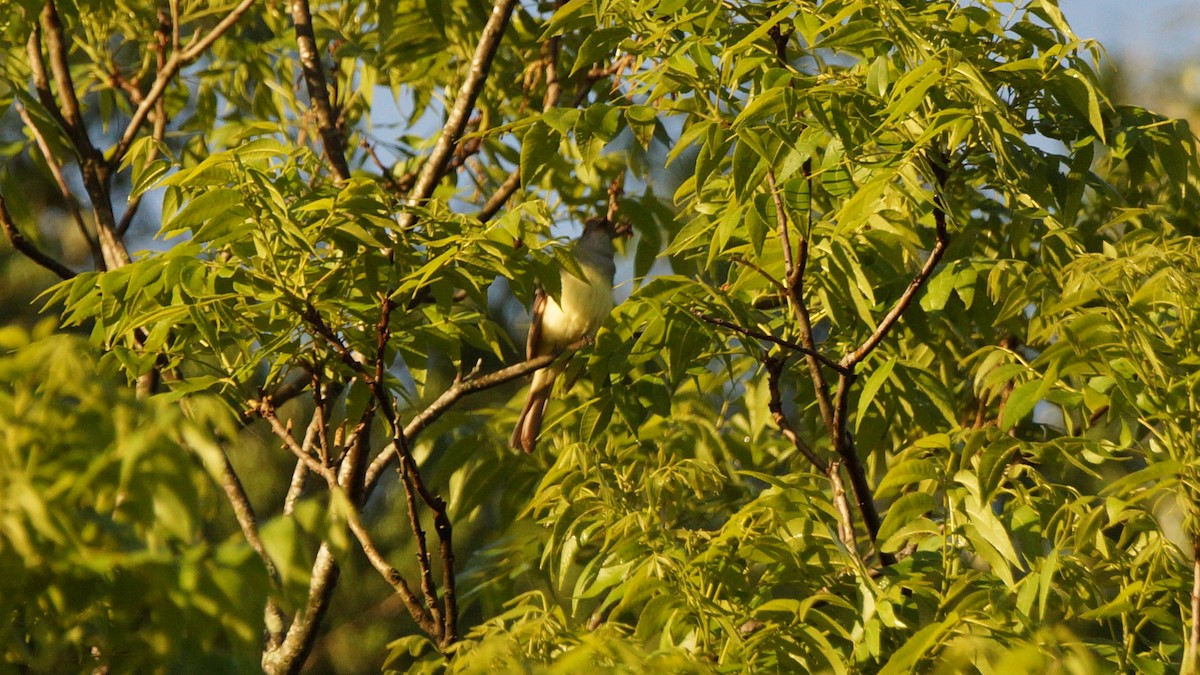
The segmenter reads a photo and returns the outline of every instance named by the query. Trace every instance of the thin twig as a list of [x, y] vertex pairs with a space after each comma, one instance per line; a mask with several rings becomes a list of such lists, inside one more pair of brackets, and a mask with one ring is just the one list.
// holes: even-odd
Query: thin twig
[[[219, 482], [226, 495], [244, 538], [263, 563], [268, 575], [268, 579], [274, 592], [278, 593], [282, 585], [281, 577], [260, 536], [255, 513], [248, 496], [226, 453], [222, 449]], [[273, 597], [268, 596], [266, 610], [268, 624], [282, 627], [284, 620], [283, 613]]]
[[799, 268], [795, 265], [792, 246], [790, 240], [789, 230], [786, 213], [777, 187], [773, 170], [768, 169], [766, 176], [767, 183], [774, 206], [777, 224], [777, 235], [780, 241], [783, 256], [785, 273], [789, 287], [793, 285], [793, 279]]
[[318, 459], [307, 453], [293, 437], [288, 429], [278, 418], [270, 401], [264, 400], [259, 402], [257, 410], [259, 415], [268, 422], [272, 430], [288, 450], [307, 466], [308, 470], [323, 477], [329, 485], [333, 486], [337, 484], [337, 477], [330, 468], [321, 464]]
[[790, 441], [797, 450], [808, 459], [813, 466], [824, 474], [828, 471], [829, 463], [815, 453], [813, 449], [799, 437], [783, 412], [780, 381], [785, 360], [772, 357], [768, 357], [764, 362], [768, 375], [768, 385], [770, 396], [768, 407], [776, 424], [786, 439]]
[[344, 143], [335, 121], [330, 102], [329, 93], [315, 39], [308, 0], [290, 0], [291, 12], [295, 29], [299, 57], [311, 105], [315, 114], [319, 133], [322, 139], [325, 151], [338, 182], [349, 181], [350, 171], [346, 158]]
[[744, 335], [769, 342], [799, 353], [816, 358], [823, 364], [839, 373], [850, 373], [847, 369], [825, 356], [797, 343], [754, 329], [744, 327], [723, 319], [702, 313], [697, 309], [693, 309], [692, 314], [701, 320], [711, 324], [727, 328]]
[[324, 321], [315, 307], [306, 303], [301, 312], [301, 317], [311, 325], [317, 335], [332, 347], [343, 363], [347, 365], [369, 385], [376, 381], [374, 375], [366, 367], [362, 361], [338, 336]]
[[75, 277], [75, 272], [42, 251], [24, 237], [13, 221], [4, 198], [0, 195], [0, 225], [12, 247], [35, 263], [50, 271], [63, 280]]
[[507, 201], [520, 187], [520, 171], [518, 167], [512, 171], [498, 189], [489, 199], [481, 210], [475, 217], [482, 222], [486, 222], [496, 215]]
[[623, 169], [612, 181], [607, 191], [608, 197], [608, 201], [607, 210], [605, 218], [609, 223], [616, 224], [618, 219], [619, 204], [620, 200], [624, 193], [624, 187], [625, 173]]
[[[390, 317], [395, 305], [387, 294], [380, 294], [381, 315], [378, 323], [374, 381], [370, 386], [392, 429], [394, 454], [398, 459], [398, 469], [405, 494], [410, 526], [416, 545], [422, 592], [434, 630], [428, 633], [437, 640], [440, 647], [447, 647], [457, 640], [457, 607], [455, 585], [452, 529], [445, 501], [430, 492], [411, 453], [409, 440], [398, 426], [398, 415], [392, 399], [383, 384], [387, 362], [386, 357], [390, 334]], [[440, 607], [433, 579], [432, 565], [425, 533], [421, 524], [416, 499], [418, 495], [434, 515], [435, 531], [439, 539], [439, 552], [443, 569], [443, 599]], [[364, 474], [362, 491], [358, 496], [365, 500], [367, 480]]]
[[393, 174], [393, 170], [384, 165], [380, 159], [374, 147], [368, 140], [364, 138], [359, 143], [360, 147], [364, 149], [380, 171], [380, 174], [391, 191], [396, 194], [404, 194], [412, 185], [405, 185], [402, 181], [398, 181]]
[[380, 317], [376, 326], [376, 333], [377, 339], [374, 363], [374, 373], [369, 376], [364, 377], [380, 409], [393, 432], [398, 428], [397, 413], [394, 403], [384, 383], [384, 376], [388, 366], [386, 356], [390, 333], [390, 317], [395, 304], [387, 293], [379, 293]]
[[900, 297], [871, 334], [858, 348], [846, 354], [841, 360], [842, 365], [852, 367], [863, 361], [882, 341], [904, 313], [921, 289], [931, 276], [947, 249], [949, 242], [946, 225], [946, 216], [939, 197], [935, 199], [934, 215], [936, 223], [936, 242], [928, 257], [920, 270], [912, 279]]
[[[317, 372], [314, 368], [312, 387], [312, 392], [314, 407], [312, 418], [306, 432], [305, 441], [301, 446], [306, 455], [311, 455], [312, 448], [315, 444], [320, 463], [324, 466], [331, 466], [328, 433], [328, 399], [322, 391], [322, 385]], [[315, 438], [315, 442], [309, 439], [311, 437]]]
[[426, 535], [420, 521], [417, 499], [419, 490], [416, 483], [419, 470], [407, 449], [401, 450], [406, 445], [401, 436], [392, 443], [400, 460], [397, 468], [404, 490], [407, 513], [417, 549], [416, 553], [421, 579], [421, 587], [425, 601], [424, 605], [432, 619], [433, 630], [426, 630], [429, 634], [440, 642], [445, 637], [444, 626], [441, 612], [433, 582], [431, 562], [429, 555]]
[[[446, 638], [445, 626], [434, 583], [426, 535], [420, 521], [417, 499], [419, 493], [431, 508], [439, 502], [433, 499], [424, 488], [422, 478], [401, 431], [397, 427], [394, 404], [383, 383], [387, 365], [386, 355], [390, 332], [390, 318], [394, 305], [389, 295], [380, 293], [380, 318], [376, 327], [377, 344], [374, 362], [375, 372], [369, 386], [392, 427], [396, 453], [400, 458], [398, 468], [404, 489], [410, 528], [414, 536], [424, 604], [426, 612], [412, 615], [425, 631], [440, 642]], [[373, 561], [377, 568], [401, 595], [412, 614], [416, 599], [393, 568], [390, 574]], [[371, 554], [364, 543], [364, 550], [370, 559]], [[402, 584], [403, 590], [395, 584], [396, 579]]]
[[734, 256], [729, 258], [734, 262], [750, 268], [756, 272], [782, 294], [786, 294], [786, 286], [762, 268], [754, 263], [740, 256]]
[[[430, 492], [426, 486], [417, 464], [411, 453], [409, 442], [402, 433], [396, 433], [391, 446], [398, 461], [397, 469], [404, 489], [410, 524], [417, 546], [417, 556], [422, 579], [422, 591], [426, 598], [426, 604], [438, 630], [430, 635], [436, 638], [440, 647], [445, 648], [457, 640], [457, 610], [452, 539], [452, 528], [445, 501]], [[418, 495], [434, 515], [435, 531], [439, 539], [439, 553], [443, 568], [443, 599], [439, 606], [432, 578], [432, 568], [424, 530], [420, 523], [416, 499]]]

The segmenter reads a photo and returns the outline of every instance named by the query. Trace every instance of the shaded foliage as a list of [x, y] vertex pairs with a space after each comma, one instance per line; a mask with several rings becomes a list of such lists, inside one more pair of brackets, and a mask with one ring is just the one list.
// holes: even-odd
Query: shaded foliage
[[[146, 554], [111, 564], [152, 591], [136, 596], [105, 582], [87, 591], [110, 602], [104, 621], [71, 603], [50, 607], [46, 590], [98, 572], [76, 557], [51, 574], [11, 576], [5, 611], [19, 618], [4, 648], [10, 663], [160, 667], [228, 643], [235, 663], [293, 672], [314, 656], [351, 667], [436, 672], [627, 670], [731, 671], [1194, 671], [1197, 654], [1197, 318], [1197, 159], [1187, 124], [1107, 101], [1094, 69], [1099, 47], [1074, 37], [1053, 0], [975, 3], [839, 0], [819, 3], [632, 0], [486, 4], [453, 2], [138, 5], [16, 3], [4, 33], [2, 104], [25, 111], [24, 141], [5, 152], [79, 174], [62, 189], [80, 207], [94, 267], [65, 279], [45, 297], [64, 325], [90, 331], [90, 348], [56, 338], [8, 348], [10, 406], [43, 405], [47, 420], [21, 428], [57, 449], [26, 491], [78, 520], [79, 502], [53, 503], [56, 476], [99, 481], [87, 507]], [[520, 361], [520, 304], [576, 265], [554, 236], [597, 214], [627, 222], [637, 236], [623, 248], [621, 303], [594, 341], [574, 355], [537, 455], [518, 458], [503, 444], [519, 406], [515, 379], [544, 364]], [[144, 632], [160, 603], [183, 616], [220, 615], [201, 631]], [[126, 248], [161, 200], [160, 241], [129, 257]], [[7, 528], [0, 550], [6, 569], [35, 553]], [[146, 522], [124, 508], [169, 497], [180, 504]], [[45, 647], [43, 619], [75, 636], [67, 653]], [[77, 463], [93, 447], [137, 474]], [[55, 66], [55, 20], [77, 38], [57, 51], [70, 79]], [[34, 444], [11, 444], [11, 465], [30, 465]], [[40, 85], [35, 51], [44, 47], [52, 84]], [[122, 508], [116, 485], [147, 491]], [[137, 454], [130, 427], [158, 451]], [[110, 384], [113, 375], [140, 389], [141, 399]], [[27, 231], [34, 216], [20, 209], [13, 226]], [[304, 46], [309, 8], [317, 52]], [[72, 444], [66, 431], [104, 429]]]

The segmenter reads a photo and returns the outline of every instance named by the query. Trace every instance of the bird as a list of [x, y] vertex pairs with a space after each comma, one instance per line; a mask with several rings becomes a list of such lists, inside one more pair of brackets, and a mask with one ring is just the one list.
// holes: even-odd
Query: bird
[[[526, 352], [528, 359], [546, 355], [557, 355], [570, 346], [586, 338], [592, 338], [613, 308], [613, 285], [615, 270], [613, 238], [617, 235], [617, 229], [607, 217], [597, 217], [586, 220], [581, 235], [573, 248], [583, 279], [565, 268], [560, 270], [561, 292], [557, 301], [540, 289], [535, 293]], [[557, 360], [549, 365], [534, 372], [525, 403], [510, 439], [510, 446], [532, 453], [537, 442], [545, 412], [556, 380], [565, 368], [565, 362]]]

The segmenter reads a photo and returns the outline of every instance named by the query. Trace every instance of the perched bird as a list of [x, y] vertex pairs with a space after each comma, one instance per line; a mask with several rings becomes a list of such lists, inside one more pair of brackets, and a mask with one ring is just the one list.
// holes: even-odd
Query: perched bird
[[[560, 353], [569, 346], [587, 337], [593, 337], [613, 308], [613, 285], [615, 270], [613, 240], [617, 229], [606, 217], [588, 219], [574, 249], [574, 254], [584, 278], [579, 278], [565, 268], [560, 271], [561, 293], [557, 302], [540, 289], [535, 297], [527, 343], [527, 358]], [[536, 444], [547, 405], [556, 380], [566, 366], [564, 362], [556, 361], [550, 365], [534, 372], [527, 399], [510, 440], [511, 446], [531, 453]]]

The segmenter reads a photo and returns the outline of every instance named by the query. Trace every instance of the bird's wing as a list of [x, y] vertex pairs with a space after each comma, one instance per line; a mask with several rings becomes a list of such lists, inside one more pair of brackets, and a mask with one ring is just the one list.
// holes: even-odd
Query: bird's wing
[[527, 359], [531, 359], [539, 355], [538, 348], [541, 340], [542, 324], [542, 320], [548, 299], [547, 295], [543, 289], [538, 288], [535, 293], [527, 342]]

